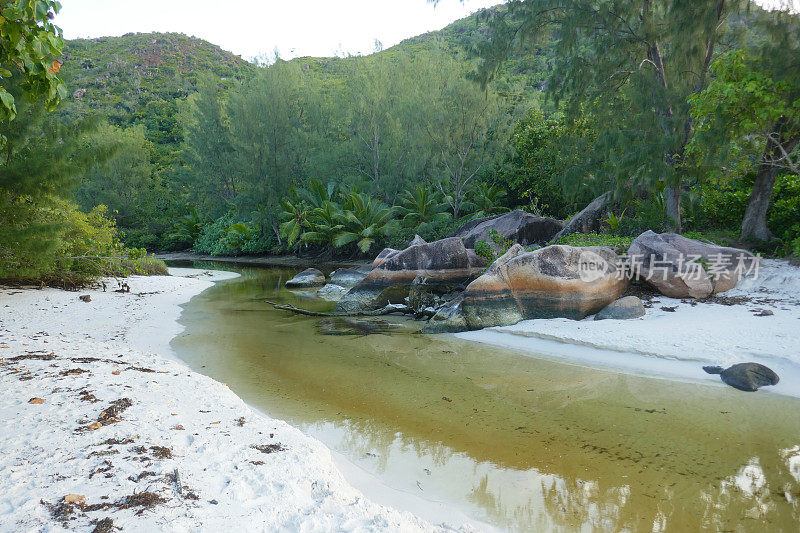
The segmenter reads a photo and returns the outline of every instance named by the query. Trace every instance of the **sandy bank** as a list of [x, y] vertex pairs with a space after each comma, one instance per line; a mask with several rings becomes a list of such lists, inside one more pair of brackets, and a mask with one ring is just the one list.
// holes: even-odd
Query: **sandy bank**
[[650, 301], [646, 316], [632, 320], [609, 320], [595, 321], [592, 316], [578, 322], [566, 319], [530, 320], [514, 325], [458, 334], [460, 338], [511, 348], [539, 355], [555, 357], [601, 367], [610, 367], [643, 374], [702, 380], [720, 384], [719, 378], [705, 373], [701, 366], [711, 364], [723, 366], [750, 361], [762, 363], [774, 369], [781, 377], [781, 383], [762, 390], [800, 397], [800, 269], [783, 260], [763, 260], [757, 279], [744, 279], [736, 288], [721, 295], [715, 300], [701, 303], [691, 300], [679, 300], [660, 296]]
[[[0, 440], [0, 531], [88, 530], [110, 523], [125, 530], [349, 531], [370, 530], [421, 531], [439, 529], [407, 513], [373, 504], [344, 480], [325, 446], [281, 421], [270, 419], [249, 408], [224, 385], [191, 371], [168, 354], [168, 341], [181, 330], [176, 321], [182, 303], [229, 274], [176, 269], [173, 277], [129, 278], [130, 293], [122, 294], [110, 291], [91, 290], [75, 293], [53, 290], [0, 289], [0, 420], [3, 426]], [[89, 294], [92, 302], [79, 301], [79, 294]]]

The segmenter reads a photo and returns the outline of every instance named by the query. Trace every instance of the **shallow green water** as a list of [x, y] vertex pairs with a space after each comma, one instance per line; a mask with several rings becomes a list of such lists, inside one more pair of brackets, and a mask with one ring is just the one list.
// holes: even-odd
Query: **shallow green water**
[[332, 305], [281, 288], [296, 270], [240, 268], [243, 277], [219, 283], [187, 304], [181, 320], [187, 330], [172, 343], [176, 353], [192, 367], [226, 384], [247, 402], [312, 434], [391, 486], [428, 499], [445, 502], [502, 529], [535, 531], [544, 529], [581, 530], [690, 531], [701, 529], [733, 531], [799, 531], [800, 519], [800, 400], [764, 393], [746, 394], [726, 387], [649, 378], [579, 366], [461, 341], [449, 336], [418, 335], [419, 324], [393, 317], [384, 318], [400, 327], [389, 334], [361, 336], [327, 336], [318, 331], [319, 318], [298, 316], [275, 310], [263, 300], [286, 302], [309, 309], [326, 310]]

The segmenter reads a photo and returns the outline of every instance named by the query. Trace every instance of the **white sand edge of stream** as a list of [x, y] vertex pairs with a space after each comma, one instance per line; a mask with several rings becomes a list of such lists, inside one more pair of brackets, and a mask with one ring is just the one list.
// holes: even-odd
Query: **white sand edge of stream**
[[[413, 514], [375, 503], [348, 483], [338, 467], [345, 463], [317, 440], [282, 421], [271, 418], [249, 407], [223, 384], [188, 369], [169, 349], [169, 341], [183, 329], [177, 322], [182, 304], [217, 281], [237, 276], [233, 273], [171, 268], [173, 276], [129, 277], [130, 294], [115, 293], [116, 281], [107, 281], [110, 290], [91, 289], [76, 293], [52, 289], [0, 289], [0, 488], [0, 531], [92, 531], [103, 518], [126, 531], [419, 531], [484, 529], [481, 524], [452, 512], [454, 519], [442, 512], [436, 526]], [[378, 500], [395, 500], [434, 520], [441, 506], [398, 493], [361, 473], [350, 471]], [[127, 398], [132, 404], [99, 428], [95, 424], [112, 402]], [[146, 501], [147, 492], [165, 499], [149, 508], [136, 505]], [[82, 497], [78, 505], [60, 504], [67, 495]], [[91, 294], [91, 303], [78, 300], [81, 294]], [[44, 403], [28, 403], [33, 398], [41, 398]], [[63, 520], [53, 519], [53, 509]]]

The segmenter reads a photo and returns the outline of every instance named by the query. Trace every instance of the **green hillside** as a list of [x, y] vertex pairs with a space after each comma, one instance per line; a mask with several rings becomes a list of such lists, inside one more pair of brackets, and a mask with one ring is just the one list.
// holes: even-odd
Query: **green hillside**
[[147, 33], [66, 41], [61, 73], [71, 96], [64, 108], [65, 113], [83, 113], [93, 110], [115, 125], [122, 126], [141, 124], [145, 125], [147, 138], [155, 144], [176, 144], [182, 140], [182, 134], [175, 116], [177, 112], [176, 102], [195, 91], [198, 75], [210, 72], [222, 78], [244, 78], [256, 68], [241, 58], [201, 39], [173, 33]]

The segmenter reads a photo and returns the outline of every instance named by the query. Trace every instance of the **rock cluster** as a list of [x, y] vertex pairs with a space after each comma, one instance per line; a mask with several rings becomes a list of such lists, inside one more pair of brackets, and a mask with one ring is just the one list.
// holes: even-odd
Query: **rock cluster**
[[460, 238], [448, 238], [430, 243], [416, 244], [396, 253], [386, 254], [385, 259], [339, 301], [335, 310], [340, 312], [355, 313], [379, 310], [389, 303], [402, 304], [409, 295], [411, 285], [418, 276], [422, 276], [430, 286], [450, 287], [465, 283], [481, 274], [487, 264], [486, 260], [476, 255], [473, 250], [467, 250]]
[[[647, 231], [634, 240], [628, 251], [628, 266], [611, 248], [551, 245], [528, 252], [521, 244], [545, 243], [564, 226], [561, 222], [515, 211], [503, 215], [473, 221], [459, 228], [452, 237], [428, 243], [417, 235], [404, 250], [384, 249], [371, 264], [361, 269], [340, 269], [332, 273], [330, 283], [318, 291], [318, 296], [337, 301], [336, 311], [351, 314], [367, 313], [383, 309], [387, 304], [402, 305], [419, 318], [432, 317], [423, 332], [454, 332], [514, 324], [522, 320], [541, 318], [560, 318], [581, 319], [596, 313], [595, 320], [637, 318], [645, 315], [644, 305], [638, 297], [621, 297], [628, 287], [630, 275], [638, 276], [667, 296], [678, 298], [701, 298], [733, 288], [745, 272], [753, 268], [757, 259], [747, 251], [713, 245], [674, 234]], [[493, 230], [504, 239], [518, 241], [487, 269], [488, 262], [471, 248], [476, 242], [489, 239]], [[317, 269], [307, 269], [285, 284], [291, 288], [319, 287], [325, 284], [325, 275]]]
[[555, 245], [528, 252], [516, 244], [496, 261], [486, 273], [468, 285], [462, 294], [438, 311], [423, 331], [430, 332], [452, 332], [479, 329], [492, 326], [510, 325], [526, 319], [559, 317], [581, 319], [599, 311], [621, 296], [628, 287], [628, 279], [620, 269], [618, 257], [611, 248], [599, 247], [583, 248]]

